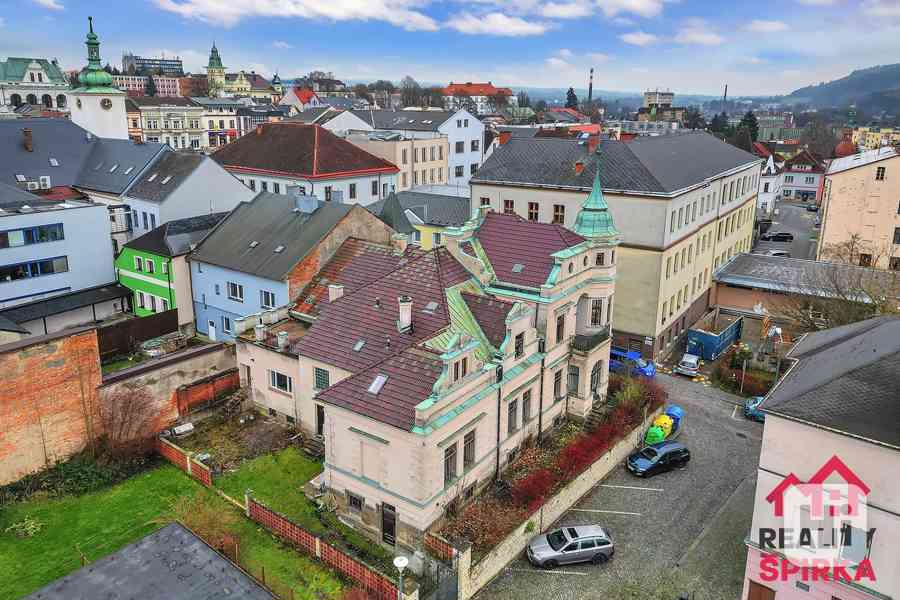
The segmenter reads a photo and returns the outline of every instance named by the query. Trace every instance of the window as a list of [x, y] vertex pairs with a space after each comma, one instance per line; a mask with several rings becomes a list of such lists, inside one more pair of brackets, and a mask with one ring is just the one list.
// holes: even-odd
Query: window
[[691, 222], [695, 221], [697, 216], [697, 202], [695, 201], [692, 206], [691, 215]]
[[275, 303], [276, 301], [274, 293], [266, 290], [260, 290], [260, 302], [261, 308], [266, 309], [270, 309], [275, 307]]
[[565, 323], [566, 319], [565, 314], [557, 315], [556, 330], [556, 339], [557, 343], [561, 343], [564, 339], [565, 335]]
[[900, 257], [891, 257], [889, 261], [889, 269], [895, 271], [900, 271]]
[[355, 183], [351, 183], [350, 185], [349, 183], [349, 198], [351, 199], [355, 199], [356, 197], [356, 185]]
[[248, 181], [250, 189], [254, 191], [256, 191], [256, 184], [255, 180], [251, 179], [248, 180]]
[[859, 265], [865, 267], [870, 267], [872, 263], [872, 254], [861, 253], [859, 256]]
[[134, 256], [135, 267], [135, 271], [142, 272], [144, 269], [144, 265], [143, 258], [138, 256]]
[[893, 242], [896, 245], [900, 245], [900, 227], [895, 227], [894, 231]]
[[515, 214], [514, 205], [514, 201], [509, 199], [504, 199], [503, 203], [504, 207], [503, 210], [504, 214]]
[[477, 171], [478, 166], [477, 163], [472, 163], [470, 166], [470, 174], [474, 176]]
[[240, 302], [243, 302], [244, 298], [244, 290], [242, 285], [232, 282], [227, 282], [227, 287], [228, 295], [229, 299]]
[[558, 224], [564, 224], [565, 218], [565, 206], [563, 205], [555, 204], [553, 208], [553, 223]]
[[684, 210], [683, 207], [678, 209], [678, 228], [681, 228], [683, 225], [683, 214]]
[[454, 363], [454, 382], [460, 379], [465, 377], [467, 373], [467, 357], [461, 358], [461, 360]]
[[283, 392], [288, 393], [292, 393], [292, 378], [284, 374], [274, 370], [269, 370], [269, 383], [270, 387]]
[[[232, 327], [230, 318], [226, 316], [222, 316], [221, 320], [222, 322], [222, 328], [223, 332], [230, 333], [232, 332]], [[155, 305], [153, 297], [151, 297], [151, 304], [155, 312]]]
[[670, 233], [672, 233], [675, 231], [676, 223], [676, 212], [673, 210], [671, 214], [670, 227]]
[[137, 293], [138, 303], [139, 308], [146, 308], [145, 300], [145, 296], [143, 292], [138, 291]]
[[794, 179], [792, 175], [787, 175], [786, 177], [785, 175], [784, 182], [787, 183], [793, 183], [793, 179]]
[[453, 444], [444, 450], [444, 487], [448, 486], [457, 478], [457, 444], [454, 442]]
[[595, 263], [598, 266], [604, 266], [605, 264], [605, 252], [601, 252], [596, 254]]
[[876, 170], [876, 178], [875, 176], [876, 181], [885, 181], [886, 169], [885, 167], [878, 167]]
[[457, 128], [461, 128], [462, 126], [462, 120], [458, 118], [456, 122]]
[[810, 176], [806, 176], [808, 177], [805, 177], [805, 184], [813, 184], [814, 182], [814, 177]]
[[667, 259], [666, 266], [666, 276], [667, 280], [670, 276], [672, 271], [672, 257], [668, 257]]
[[456, 165], [454, 169], [454, 173], [456, 177], [464, 177], [464, 166], [462, 165]]
[[661, 324], [665, 323], [666, 317], [667, 301], [664, 301], [662, 304], [661, 317], [660, 322]]
[[523, 425], [530, 421], [532, 417], [531, 414], [531, 390], [526, 390], [522, 396], [522, 411], [523, 417], [522, 419]]
[[508, 435], [511, 435], [518, 430], [518, 401], [515, 398], [508, 403], [507, 428]]
[[371, 192], [373, 197], [378, 197], [378, 180], [374, 180], [370, 183], [372, 183], [371, 188], [372, 192]]
[[567, 388], [570, 394], [577, 394], [579, 382], [579, 368], [574, 365], [569, 365], [568, 370], [568, 383]]
[[47, 275], [56, 273], [69, 272], [67, 257], [56, 257], [58, 258], [45, 259], [23, 263], [0, 266], [0, 284], [10, 281]]
[[480, 200], [480, 206], [484, 207], [485, 206], [490, 206], [490, 198], [486, 197], [481, 197]]
[[164, 312], [169, 310], [169, 304], [167, 299], [160, 299], [161, 305], [161, 310]]
[[314, 369], [314, 388], [317, 390], [324, 390], [330, 386], [330, 375], [327, 370], [316, 367]]
[[401, 151], [401, 161], [403, 165], [409, 164], [408, 163], [408, 150], [404, 147]]
[[562, 398], [562, 369], [558, 369], [554, 374], [554, 382], [553, 387], [554, 399], [558, 401]]
[[441, 233], [439, 232], [433, 232], [432, 235], [432, 242], [433, 246], [439, 246], [441, 243]]
[[156, 218], [155, 214], [151, 213], [150, 212], [149, 218], [150, 216], [150, 229], [155, 229], [156, 227]]
[[472, 430], [464, 436], [463, 445], [463, 466], [465, 470], [473, 466], [475, 461], [475, 441], [476, 431]]
[[514, 357], [518, 359], [522, 357], [524, 353], [524, 332], [523, 332], [516, 335], [515, 339], [514, 348]]
[[455, 144], [455, 151], [457, 154], [464, 153], [465, 151], [465, 142], [463, 141], [457, 141]]
[[464, 127], [468, 127], [469, 125], [469, 121], [468, 119], [464, 119]]
[[148, 215], [146, 212], [142, 212], [142, 217], [143, 227], [145, 230], [149, 229], [149, 222]]
[[325, 201], [330, 202], [332, 199], [332, 192], [333, 194], [332, 186], [325, 186], [324, 193], [325, 197]]
[[470, 147], [472, 152], [476, 152], [479, 151], [479, 140], [471, 140], [471, 143]]
[[362, 512], [364, 504], [363, 498], [352, 493], [348, 491], [346, 493], [348, 501], [348, 506], [350, 510], [358, 513]]
[[146, 258], [145, 264], [146, 268], [146, 272], [151, 273], [151, 274], [155, 272], [155, 264], [153, 260], [147, 259]]
[[591, 327], [598, 327], [602, 325], [602, 308], [603, 302], [601, 298], [591, 299]]
[[268, 191], [268, 182], [266, 181], [261, 181], [261, 191], [266, 192], [264, 191]]
[[[538, 216], [539, 212], [538, 203], [534, 202], [528, 202], [528, 220], [533, 221], [538, 221]], [[898, 213], [900, 213], [900, 208], [898, 208]]]

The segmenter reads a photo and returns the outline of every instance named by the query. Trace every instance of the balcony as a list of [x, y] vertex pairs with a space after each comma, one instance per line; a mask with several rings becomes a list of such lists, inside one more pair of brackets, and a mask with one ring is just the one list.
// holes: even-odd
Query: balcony
[[577, 334], [573, 337], [570, 348], [574, 351], [587, 354], [610, 339], [611, 329], [609, 324], [602, 329], [591, 333], [583, 334]]

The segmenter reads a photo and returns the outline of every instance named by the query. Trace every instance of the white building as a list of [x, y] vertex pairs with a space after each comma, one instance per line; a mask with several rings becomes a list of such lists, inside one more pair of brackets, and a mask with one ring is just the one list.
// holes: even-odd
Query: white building
[[203, 120], [204, 108], [189, 98], [179, 97], [155, 97], [144, 97], [128, 98], [127, 103], [132, 107], [129, 112], [140, 114], [140, 128], [143, 141], [164, 143], [175, 149], [200, 149], [208, 146], [208, 138]]
[[776, 207], [776, 205], [781, 196], [784, 179], [784, 175], [782, 169], [783, 164], [776, 163], [774, 155], [769, 154], [760, 174], [757, 200], [758, 212], [759, 216], [769, 216]]
[[239, 137], [238, 109], [254, 106], [253, 100], [246, 98], [236, 99], [228, 98], [191, 97], [191, 101], [202, 107], [201, 125], [205, 130], [206, 146], [213, 147], [222, 146]]
[[11, 57], [4, 61], [0, 61], [0, 105], [8, 105], [17, 107], [23, 104], [39, 105], [60, 110], [66, 110], [68, 106], [67, 95], [69, 86], [65, 76], [55, 59], [51, 61], [38, 58], [19, 58]]
[[443, 97], [444, 107], [449, 110], [468, 109], [473, 110], [479, 115], [495, 114], [504, 108], [519, 106], [517, 97], [510, 88], [497, 88], [491, 82], [483, 83], [451, 83], [443, 89]]
[[71, 120], [95, 136], [114, 139], [128, 139], [128, 127], [125, 102], [126, 94], [113, 86], [112, 75], [103, 70], [100, 58], [98, 37], [93, 31], [91, 18], [89, 16], [89, 32], [86, 38], [86, 45], [88, 49], [88, 65], [79, 75], [80, 87], [70, 91], [71, 107]]

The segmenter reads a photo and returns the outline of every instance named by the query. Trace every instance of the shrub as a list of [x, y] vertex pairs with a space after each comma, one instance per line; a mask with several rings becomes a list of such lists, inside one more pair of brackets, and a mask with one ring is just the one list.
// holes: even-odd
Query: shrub
[[512, 497], [517, 503], [531, 511], [537, 508], [552, 489], [557, 482], [557, 476], [548, 469], [543, 468], [535, 471], [517, 482], [512, 489]]
[[617, 373], [609, 373], [607, 394], [611, 397], [621, 390], [624, 385], [627, 378]]
[[459, 516], [450, 521], [442, 532], [445, 537], [468, 540], [478, 550], [488, 549], [499, 543], [523, 521], [527, 514], [525, 510], [515, 505], [511, 506], [507, 503], [488, 496], [486, 496], [465, 507]]
[[645, 399], [648, 403], [649, 410], [655, 410], [665, 404], [668, 400], [668, 393], [659, 383], [653, 380], [644, 380], [643, 383]]
[[26, 516], [23, 520], [12, 524], [4, 530], [7, 533], [11, 533], [17, 537], [22, 538], [30, 538], [37, 534], [43, 528], [43, 524], [30, 516]]

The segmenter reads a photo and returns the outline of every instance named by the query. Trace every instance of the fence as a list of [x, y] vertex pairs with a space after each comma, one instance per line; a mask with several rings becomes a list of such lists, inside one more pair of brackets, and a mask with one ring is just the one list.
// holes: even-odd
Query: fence
[[424, 547], [436, 557], [445, 561], [452, 561], [457, 552], [455, 548], [447, 541], [443, 538], [433, 533], [427, 532], [424, 537]]
[[239, 373], [237, 368], [232, 368], [179, 387], [176, 391], [176, 399], [179, 415], [184, 416], [197, 409], [208, 405], [220, 397], [237, 389], [240, 385]]
[[156, 448], [160, 455], [206, 487], [210, 489], [213, 485], [213, 478], [212, 473], [209, 467], [192, 458], [189, 453], [176, 445], [162, 438], [158, 438]]
[[123, 320], [110, 325], [98, 328], [98, 343], [101, 360], [116, 356], [130, 353], [138, 343], [178, 330], [178, 315], [176, 309], [138, 318]]
[[280, 538], [295, 545], [319, 559], [354, 581], [376, 600], [396, 600], [398, 593], [397, 586], [392, 580], [310, 533], [284, 516], [279, 514], [253, 499], [248, 491], [245, 497], [246, 515], [252, 520], [260, 524]]

